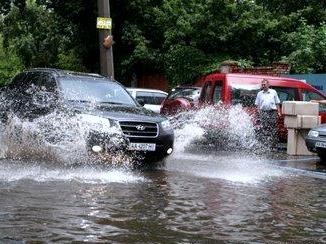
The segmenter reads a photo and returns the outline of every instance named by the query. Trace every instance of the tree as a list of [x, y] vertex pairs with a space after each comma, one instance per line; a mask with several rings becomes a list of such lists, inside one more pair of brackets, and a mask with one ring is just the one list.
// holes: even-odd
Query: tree
[[[111, 2], [111, 14], [113, 21], [115, 76], [120, 80], [125, 80], [134, 74], [153, 73], [161, 73], [166, 74], [171, 84], [189, 82], [205, 72], [210, 72], [217, 68], [221, 61], [229, 59], [252, 65], [268, 65], [274, 61], [286, 60], [291, 62], [294, 72], [325, 72], [325, 32], [326, 14], [325, 1], [313, 0], [286, 1], [276, 0], [244, 0], [238, 1], [216, 0], [121, 0]], [[26, 66], [43, 65], [61, 67], [66, 66], [73, 69], [99, 72], [98, 32], [95, 27], [97, 9], [96, 1], [73, 0], [69, 1], [59, 0], [12, 0], [10, 5], [5, 0], [0, 0], [1, 5], [0, 9], [5, 17], [5, 24], [2, 30], [6, 46], [13, 45]]]
[[[305, 19], [308, 24], [312, 24], [317, 25], [326, 21], [326, 2], [318, 0], [286, 0], [288, 1], [280, 0], [256, 0], [257, 4], [261, 5], [267, 11], [271, 12], [273, 16], [276, 16], [276, 18], [295, 15], [297, 16], [297, 20], [301, 19]], [[297, 22], [293, 22], [294, 25]]]
[[13, 4], [3, 20], [3, 24], [1, 29], [4, 37], [3, 43], [5, 48], [15, 51], [22, 61], [25, 67], [51, 67], [66, 68], [73, 67], [81, 71], [85, 69], [81, 61], [79, 49], [71, 44], [73, 35], [74, 26], [70, 23], [68, 24], [64, 21], [54, 12], [46, 8], [42, 5], [38, 5], [35, 1], [24, 1], [26, 5], [20, 4], [19, 7]]
[[[23, 69], [24, 67], [19, 57], [11, 50], [5, 50], [0, 44], [0, 86], [9, 82], [13, 76]], [[2, 38], [0, 34], [0, 42], [1, 44], [3, 38]]]
[[84, 67], [83, 69], [93, 72], [99, 72], [99, 49], [98, 32], [96, 28], [97, 6], [96, 1], [72, 0], [68, 1], [64, 0], [35, 0], [38, 4], [43, 6], [51, 13], [55, 13], [57, 19], [55, 24], [58, 34], [66, 39], [62, 49], [61, 53], [65, 53], [64, 51], [76, 54], [78, 59], [80, 59], [80, 64]]
[[320, 25], [318, 28], [313, 25], [308, 25], [303, 19], [300, 23], [300, 27], [294, 32], [289, 33], [284, 36], [284, 43], [285, 49], [290, 51], [288, 55], [283, 58], [287, 61], [292, 64], [292, 72], [299, 73], [311, 73], [326, 72], [326, 25], [324, 24]]

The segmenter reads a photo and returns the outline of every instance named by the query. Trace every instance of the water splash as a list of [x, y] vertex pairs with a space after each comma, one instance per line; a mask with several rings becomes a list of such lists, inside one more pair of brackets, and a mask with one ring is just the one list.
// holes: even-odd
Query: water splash
[[204, 150], [221, 148], [227, 150], [248, 149], [248, 150], [260, 148], [260, 142], [256, 139], [252, 116], [240, 105], [238, 105], [227, 107], [219, 105], [207, 106], [200, 109], [183, 112], [170, 118], [175, 128], [175, 150], [180, 152], [188, 149], [192, 150]]
[[[3, 156], [11, 158], [33, 160], [37, 161], [46, 160], [53, 162], [60, 162], [66, 165], [79, 163], [82, 164], [95, 164], [103, 161], [109, 165], [124, 165], [128, 167], [135, 162], [135, 155], [127, 155], [122, 151], [111, 155], [110, 153], [103, 156], [94, 156], [89, 154], [87, 146], [88, 135], [94, 130], [112, 135], [112, 139], [116, 139], [118, 141], [121, 136], [121, 132], [114, 127], [107, 125], [107, 120], [99, 121], [96, 123], [86, 123], [86, 120], [92, 119], [92, 115], [77, 115], [73, 116], [69, 113], [54, 111], [53, 113], [37, 118], [32, 121], [19, 119], [17, 116], [11, 114], [9, 122], [3, 125], [2, 135], [0, 141]], [[259, 148], [259, 144], [256, 138], [251, 116], [245, 111], [241, 105], [227, 107], [219, 105], [216, 105], [194, 110], [183, 112], [170, 118], [172, 124], [175, 129], [175, 153], [179, 153], [187, 150], [194, 151], [216, 150], [217, 148], [221, 148], [232, 151], [239, 149], [245, 149], [250, 150]]]
[[32, 180], [38, 182], [65, 181], [75, 181], [83, 183], [92, 184], [122, 183], [128, 183], [141, 182], [145, 181], [145, 178], [133, 171], [123, 168], [111, 167], [95, 167], [87, 165], [88, 166], [68, 167], [55, 167], [48, 162], [46, 163], [30, 163], [14, 161], [9, 161], [9, 163], [2, 162], [0, 165], [0, 181], [10, 182], [24, 180]]
[[[174, 157], [168, 160], [170, 161], [167, 165], [167, 170], [183, 172], [189, 174], [199, 177], [213, 179], [224, 180], [236, 183], [252, 184], [256, 184], [268, 181], [274, 178], [286, 176], [290, 174], [279, 167], [267, 162], [269, 161], [266, 158], [254, 155], [243, 155], [243, 153], [233, 153], [225, 152], [218, 155], [210, 154], [211, 155], [196, 154], [190, 154], [184, 153], [172, 156]], [[171, 163], [178, 160], [179, 164]]]
[[19, 119], [16, 115], [10, 116], [6, 124], [3, 124], [1, 134], [2, 156], [9, 158], [24, 159], [39, 161], [40, 160], [47, 160], [53, 162], [59, 162], [66, 165], [80, 163], [90, 164], [102, 161], [112, 164], [118, 164], [125, 163], [126, 165], [131, 163], [132, 158], [122, 152], [108, 153], [104, 156], [91, 154], [87, 145], [88, 137], [93, 130], [103, 134], [112, 135], [111, 140], [114, 138], [118, 140], [122, 134], [116, 127], [109, 126], [104, 123], [86, 123], [84, 116], [78, 115], [73, 116], [61, 112], [55, 111], [53, 113], [37, 118], [32, 121]]

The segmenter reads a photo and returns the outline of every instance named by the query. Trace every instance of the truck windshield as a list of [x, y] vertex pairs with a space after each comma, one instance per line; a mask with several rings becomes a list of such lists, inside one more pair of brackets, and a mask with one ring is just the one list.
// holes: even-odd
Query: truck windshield
[[232, 84], [231, 88], [232, 90], [232, 96], [231, 101], [233, 105], [238, 104], [242, 104], [242, 106], [247, 107], [253, 107], [255, 102], [256, 96], [260, 89], [259, 85], [253, 85], [247, 84], [249, 85], [242, 84], [240, 85], [236, 84]]
[[304, 90], [302, 91], [303, 101], [306, 101], [319, 102], [319, 112], [326, 112], [326, 103], [324, 102], [322, 102], [326, 100], [326, 98], [319, 94], [313, 91]]
[[60, 81], [60, 88], [62, 93], [65, 100], [80, 102], [102, 103], [111, 104], [118, 104], [132, 106], [137, 106], [133, 99], [131, 97], [129, 93], [120, 85], [114, 82], [104, 79], [99, 79], [79, 77], [71, 77], [67, 78], [62, 78]]

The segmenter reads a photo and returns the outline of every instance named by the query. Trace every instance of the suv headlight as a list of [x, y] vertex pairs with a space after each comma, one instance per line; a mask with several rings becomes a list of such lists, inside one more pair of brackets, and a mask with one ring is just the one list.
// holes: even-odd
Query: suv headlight
[[318, 131], [310, 130], [308, 134], [309, 137], [318, 137], [319, 136], [319, 132]]
[[161, 122], [161, 127], [165, 130], [172, 129], [172, 127], [170, 122], [168, 119]]
[[107, 119], [109, 118], [104, 118], [99, 116], [87, 114], [80, 114], [79, 117], [83, 125], [92, 130], [97, 131], [109, 133], [113, 133], [113, 132], [117, 133], [121, 133], [121, 129], [118, 122], [113, 120]]
[[88, 114], [81, 114], [80, 117], [81, 121], [84, 122], [85, 122], [90, 125], [100, 125], [106, 127], [111, 127], [111, 123], [109, 119], [103, 118], [101, 117]]

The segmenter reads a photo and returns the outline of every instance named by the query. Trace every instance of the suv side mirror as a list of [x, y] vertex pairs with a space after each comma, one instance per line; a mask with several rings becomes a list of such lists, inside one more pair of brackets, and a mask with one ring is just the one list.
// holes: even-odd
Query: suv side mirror
[[142, 106], [146, 105], [145, 104], [145, 101], [141, 98], [136, 98], [136, 101]]

